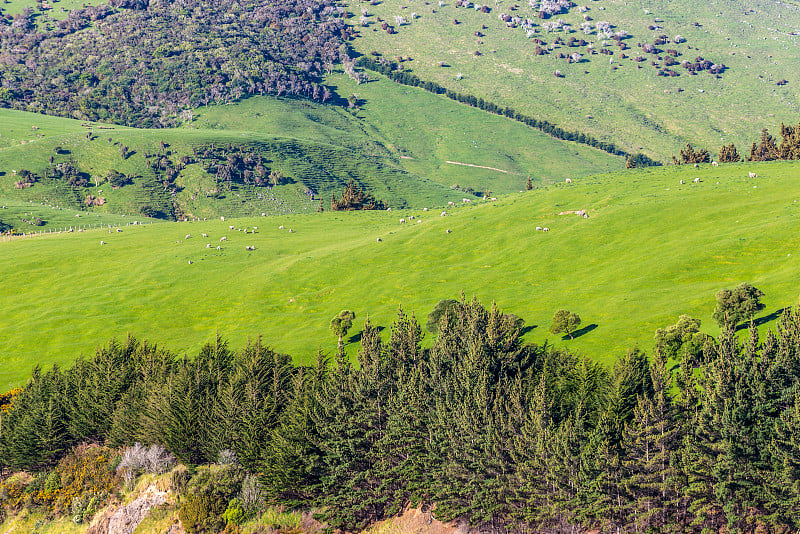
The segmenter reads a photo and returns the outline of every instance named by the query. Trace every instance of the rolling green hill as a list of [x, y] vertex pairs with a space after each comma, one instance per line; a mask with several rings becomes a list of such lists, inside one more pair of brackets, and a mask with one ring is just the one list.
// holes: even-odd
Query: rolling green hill
[[[65, 363], [114, 337], [131, 333], [191, 353], [219, 332], [238, 347], [249, 337], [263, 335], [266, 343], [303, 361], [311, 361], [317, 349], [335, 350], [336, 339], [327, 328], [331, 317], [345, 307], [359, 315], [351, 333], [355, 339], [365, 317], [387, 327], [400, 305], [422, 320], [440, 298], [475, 295], [527, 320], [527, 341], [563, 344], [607, 363], [634, 344], [650, 350], [654, 329], [673, 323], [681, 312], [702, 319], [704, 332], [718, 333], [711, 319], [716, 291], [747, 280], [764, 291], [766, 325], [774, 312], [797, 301], [798, 239], [796, 231], [800, 208], [800, 163], [776, 163], [642, 169], [584, 178], [485, 203], [387, 212], [332, 213], [176, 223], [124, 228], [119, 234], [101, 230], [0, 243], [1, 300], [5, 319], [0, 329], [3, 348], [0, 357], [0, 389], [23, 381], [34, 364]], [[565, 307], [581, 315], [585, 333], [570, 342], [546, 333], [554, 311]], [[575, 210], [587, 210], [589, 218], [576, 217]], [[255, 234], [238, 230], [257, 228]]]
[[[537, 185], [622, 167], [621, 159], [575, 143], [558, 141], [521, 124], [385, 80], [358, 85], [341, 74], [329, 78], [343, 94], [358, 93], [360, 109], [349, 112], [339, 106], [326, 106], [298, 100], [254, 97], [233, 105], [197, 109], [190, 124], [178, 129], [139, 129], [88, 123], [10, 110], [0, 110], [0, 197], [57, 204], [81, 209], [87, 196], [102, 197], [107, 202], [92, 211], [138, 214], [143, 206], [150, 205], [166, 213], [176, 212], [197, 217], [236, 216], [314, 211], [318, 204], [303, 193], [309, 187], [327, 204], [331, 194], [339, 194], [350, 178], [393, 207], [415, 206], [459, 200], [464, 193], [450, 189], [453, 185], [485, 192], [507, 193], [524, 189], [528, 176]], [[263, 154], [270, 168], [279, 171], [292, 182], [270, 189], [235, 183], [231, 191], [220, 191], [213, 175], [198, 161], [188, 164], [178, 175], [174, 196], [162, 185], [144, 155], [159, 152], [163, 140], [168, 146], [173, 163], [202, 146], [238, 146]], [[43, 180], [28, 189], [16, 189], [17, 171], [25, 169], [43, 176], [52, 165], [70, 161], [90, 179], [86, 187], [71, 188], [62, 180]], [[114, 190], [102, 180], [113, 170], [135, 177], [132, 184]], [[123, 159], [120, 149], [127, 146], [131, 155]]]
[[[502, 0], [486, 4], [491, 13], [483, 13], [472, 7], [457, 7], [456, 1], [387, 0], [376, 3], [348, 0], [351, 22], [360, 32], [352, 45], [361, 54], [379, 53], [388, 60], [405, 59], [403, 66], [424, 80], [431, 80], [455, 91], [480, 97], [538, 118], [615, 143], [630, 152], [642, 152], [666, 162], [686, 141], [705, 146], [715, 154], [721, 145], [733, 142], [745, 152], [764, 126], [776, 131], [780, 121], [795, 124], [800, 118], [800, 78], [795, 64], [800, 45], [800, 5], [773, 0], [692, 2], [688, 0], [599, 0], [577, 4], [589, 9], [582, 13], [578, 7], [541, 21], [525, 2]], [[685, 60], [693, 62], [699, 57], [728, 67], [718, 78], [706, 70], [693, 76], [678, 63]], [[610, 22], [612, 32], [625, 31], [626, 50], [621, 50], [612, 38], [598, 37], [597, 22]], [[529, 37], [520, 22], [513, 29], [501, 16], [532, 18], [534, 32]], [[680, 76], [656, 76], [659, 69], [667, 68], [667, 49], [679, 52], [671, 69]], [[651, 55], [636, 45], [653, 42], [663, 34], [670, 40]], [[614, 55], [589, 54], [586, 46], [566, 46], [569, 38], [594, 43], [594, 52], [609, 51]], [[542, 25], [561, 19], [571, 27], [547, 31]], [[562, 57], [577, 52], [584, 56], [576, 63]], [[536, 55], [535, 39], [542, 39], [544, 55]], [[585, 22], [593, 26], [587, 35], [579, 25]], [[387, 23], [396, 33], [390, 34], [380, 28]], [[362, 9], [366, 9], [366, 27], [361, 26]], [[678, 44], [673, 41], [680, 34], [686, 41]], [[404, 17], [405, 23], [399, 25], [394, 17]]]

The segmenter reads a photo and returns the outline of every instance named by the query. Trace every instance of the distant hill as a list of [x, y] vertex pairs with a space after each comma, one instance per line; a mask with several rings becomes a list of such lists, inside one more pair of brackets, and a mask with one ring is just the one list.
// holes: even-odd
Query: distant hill
[[641, 151], [664, 162], [688, 141], [705, 147], [716, 154], [722, 144], [734, 143], [745, 151], [764, 127], [775, 129], [780, 121], [795, 124], [800, 118], [800, 78], [795, 67], [800, 45], [800, 5], [775, 0], [694, 2], [685, 0], [667, 2], [603, 0], [582, 3], [548, 1], [476, 3], [463, 0], [432, 2], [391, 0], [374, 3], [348, 1], [349, 20], [360, 35], [351, 43], [358, 53], [397, 61], [420, 78], [438, 83], [451, 90], [470, 94], [570, 129], [582, 131], [634, 153]]
[[[800, 214], [800, 162], [771, 163], [640, 169], [574, 180], [525, 193], [502, 196], [497, 202], [475, 200], [467, 206], [428, 205], [428, 209], [293, 215], [123, 227], [121, 232], [101, 230], [0, 242], [0, 274], [10, 282], [0, 285], [4, 316], [0, 337], [6, 341], [0, 361], [0, 389], [23, 381], [34, 364], [68, 362], [114, 336], [123, 337], [128, 332], [192, 353], [218, 332], [239, 347], [249, 337], [263, 334], [265, 343], [302, 361], [312, 361], [317, 350], [334, 351], [337, 339], [327, 329], [331, 318], [345, 307], [358, 314], [351, 336], [357, 336], [367, 314], [375, 325], [390, 325], [399, 305], [423, 322], [439, 299], [475, 295], [525, 319], [527, 341], [562, 344], [605, 363], [635, 345], [649, 352], [655, 329], [673, 324], [683, 312], [702, 320], [702, 331], [715, 335], [719, 330], [711, 318], [717, 290], [747, 281], [765, 292], [766, 308], [758, 320], [768, 326], [782, 308], [797, 301], [798, 244], [796, 229]], [[583, 332], [573, 342], [547, 333], [554, 311], [566, 308], [581, 316]], [[330, 339], [329, 346], [318, 347], [319, 339]], [[575, 215], [585, 209], [588, 219]]]

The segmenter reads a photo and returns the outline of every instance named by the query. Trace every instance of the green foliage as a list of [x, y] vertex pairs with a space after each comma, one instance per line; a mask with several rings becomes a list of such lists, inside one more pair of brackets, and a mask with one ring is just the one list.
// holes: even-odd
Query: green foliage
[[741, 161], [741, 157], [736, 149], [735, 145], [732, 142], [731, 144], [722, 146], [719, 153], [719, 163], [736, 163]]
[[426, 330], [434, 334], [438, 333], [439, 329], [439, 325], [441, 321], [454, 317], [458, 307], [461, 305], [460, 301], [453, 299], [443, 299], [438, 301], [433, 310], [427, 316]]
[[567, 310], [561, 309], [554, 314], [552, 323], [550, 327], [549, 331], [554, 334], [564, 333], [573, 339], [573, 333], [581, 323], [581, 318], [576, 314]]
[[672, 157], [673, 161], [676, 165], [683, 164], [691, 164], [708, 163], [710, 160], [710, 153], [705, 149], [695, 150], [693, 146], [688, 142], [685, 147], [680, 150], [679, 158]]
[[342, 339], [347, 333], [352, 326], [352, 322], [355, 318], [355, 313], [349, 310], [343, 310], [333, 318], [330, 323], [330, 329], [338, 338], [339, 348], [343, 345]]
[[382, 201], [376, 199], [361, 187], [356, 186], [352, 178], [341, 194], [341, 198], [337, 199], [333, 194], [331, 198], [331, 211], [381, 210], [386, 208]]
[[662, 357], [670, 359], [682, 359], [689, 366], [701, 357], [703, 348], [708, 336], [700, 331], [701, 321], [686, 315], [681, 315], [675, 325], [671, 325], [665, 328], [659, 328], [655, 333], [656, 350], [660, 352]]
[[754, 287], [748, 283], [743, 283], [732, 290], [728, 289], [723, 289], [716, 294], [717, 304], [713, 314], [713, 318], [720, 326], [724, 326], [728, 328], [734, 328], [742, 322], [746, 320], [751, 320], [757, 313], [766, 307], [760, 300], [764, 295], [762, 291]]
[[246, 517], [242, 507], [242, 503], [238, 498], [234, 498], [229, 502], [228, 506], [223, 515], [224, 520], [226, 525], [240, 525], [245, 521]]

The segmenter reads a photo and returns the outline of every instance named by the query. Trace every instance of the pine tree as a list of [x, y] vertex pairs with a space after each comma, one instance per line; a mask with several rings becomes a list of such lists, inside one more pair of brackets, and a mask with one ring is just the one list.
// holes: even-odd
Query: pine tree
[[735, 163], [741, 161], [741, 157], [738, 153], [737, 149], [733, 143], [722, 146], [719, 153], [719, 163]]
[[751, 147], [750, 154], [746, 161], [770, 161], [780, 159], [780, 154], [774, 138], [765, 127], [762, 131], [758, 144], [753, 143]]

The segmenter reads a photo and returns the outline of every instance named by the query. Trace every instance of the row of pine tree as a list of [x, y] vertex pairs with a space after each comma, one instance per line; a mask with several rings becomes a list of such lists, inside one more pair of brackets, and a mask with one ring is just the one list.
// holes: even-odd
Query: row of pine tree
[[37, 370], [0, 419], [0, 468], [35, 469], [50, 465], [76, 443], [95, 440], [112, 444], [161, 443], [182, 461], [193, 465], [214, 461], [221, 450], [232, 449], [246, 469], [258, 474], [271, 501], [293, 507], [319, 509], [330, 526], [354, 531], [417, 504], [437, 519], [462, 521], [495, 532], [575, 532], [580, 528], [614, 532], [785, 532], [800, 526], [800, 311], [787, 309], [775, 332], [760, 341], [754, 328], [743, 342], [731, 330], [706, 343], [699, 367], [673, 365], [657, 352], [649, 359], [639, 350], [628, 351], [611, 369], [563, 350], [520, 342], [520, 320], [497, 309], [464, 299], [440, 320], [439, 333], [428, 349], [422, 346], [423, 333], [415, 317], [399, 312], [388, 336], [367, 321], [362, 332], [357, 365], [340, 353], [332, 361], [321, 354], [313, 366], [298, 366], [257, 340], [234, 352], [220, 338], [189, 359], [132, 338], [111, 344], [66, 369]]

